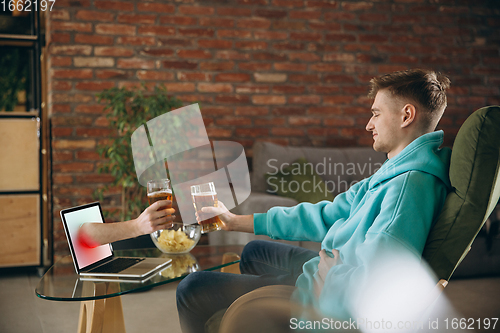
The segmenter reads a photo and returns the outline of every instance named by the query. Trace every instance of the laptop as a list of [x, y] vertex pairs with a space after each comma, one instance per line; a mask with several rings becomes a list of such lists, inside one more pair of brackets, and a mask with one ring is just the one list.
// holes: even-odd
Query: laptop
[[120, 257], [114, 255], [111, 244], [102, 245], [94, 248], [90, 248], [80, 243], [77, 238], [78, 231], [81, 225], [86, 222], [99, 223], [104, 223], [104, 220], [101, 207], [99, 202], [95, 202], [63, 210], [60, 213], [76, 272], [82, 277], [113, 277], [129, 279], [137, 279], [141, 280], [166, 267], [172, 259], [162, 258]]

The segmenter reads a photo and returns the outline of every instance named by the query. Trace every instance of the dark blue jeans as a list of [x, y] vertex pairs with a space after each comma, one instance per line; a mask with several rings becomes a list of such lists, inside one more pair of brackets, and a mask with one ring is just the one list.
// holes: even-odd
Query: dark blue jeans
[[203, 271], [190, 274], [179, 283], [176, 294], [177, 304], [181, 328], [184, 333], [204, 333], [204, 326], [207, 320], [218, 311], [228, 307], [239, 297], [258, 288], [269, 285], [294, 285], [298, 277], [302, 272], [303, 263], [319, 255], [317, 252], [294, 246], [275, 242], [258, 240], [248, 243], [244, 248], [241, 256], [240, 267], [241, 275], [224, 273]]

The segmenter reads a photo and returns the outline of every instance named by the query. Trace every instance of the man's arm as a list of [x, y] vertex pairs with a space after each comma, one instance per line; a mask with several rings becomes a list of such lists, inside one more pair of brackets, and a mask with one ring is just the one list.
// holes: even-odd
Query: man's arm
[[85, 223], [80, 227], [79, 234], [80, 240], [92, 247], [101, 245], [154, 232], [155, 231], [164, 229], [168, 227], [175, 217], [174, 215], [175, 209], [166, 207], [171, 205], [171, 201], [166, 200], [156, 202], [144, 210], [137, 219], [122, 222], [110, 223]]

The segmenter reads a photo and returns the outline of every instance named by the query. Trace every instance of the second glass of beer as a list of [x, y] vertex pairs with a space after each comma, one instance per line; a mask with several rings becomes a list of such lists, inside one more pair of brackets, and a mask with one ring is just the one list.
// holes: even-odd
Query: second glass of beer
[[[191, 191], [192, 199], [194, 206], [196, 212], [200, 212], [203, 207], [218, 207], [218, 202], [216, 190], [213, 181], [208, 183], [191, 186]], [[222, 223], [218, 216], [214, 216], [200, 222], [202, 229], [202, 233], [207, 233], [212, 231], [221, 230]]]
[[[160, 179], [156, 180], [152, 180], [148, 181], [147, 186], [147, 193], [149, 205], [151, 205], [155, 202], [161, 200], [172, 200], [172, 192], [169, 179]], [[171, 204], [166, 207], [171, 209], [172, 205]]]

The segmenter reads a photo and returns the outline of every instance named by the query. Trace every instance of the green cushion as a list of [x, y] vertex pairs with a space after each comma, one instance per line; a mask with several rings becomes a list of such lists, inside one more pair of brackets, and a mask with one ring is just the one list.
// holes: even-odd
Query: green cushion
[[458, 265], [465, 255], [472, 242], [498, 201], [500, 193], [499, 165], [500, 161], [500, 106], [490, 106], [478, 110], [468, 117], [458, 132], [453, 146], [450, 164], [450, 179], [453, 189], [448, 195], [441, 213], [430, 232], [423, 253], [423, 257], [434, 271], [439, 279], [449, 279]]
[[333, 201], [334, 198], [331, 192], [329, 192], [323, 180], [314, 170], [312, 163], [308, 163], [305, 158], [299, 158], [276, 174], [266, 174], [266, 178], [268, 186], [268, 193], [273, 193], [285, 197], [293, 198], [299, 202], [307, 202], [316, 203], [325, 200]]

